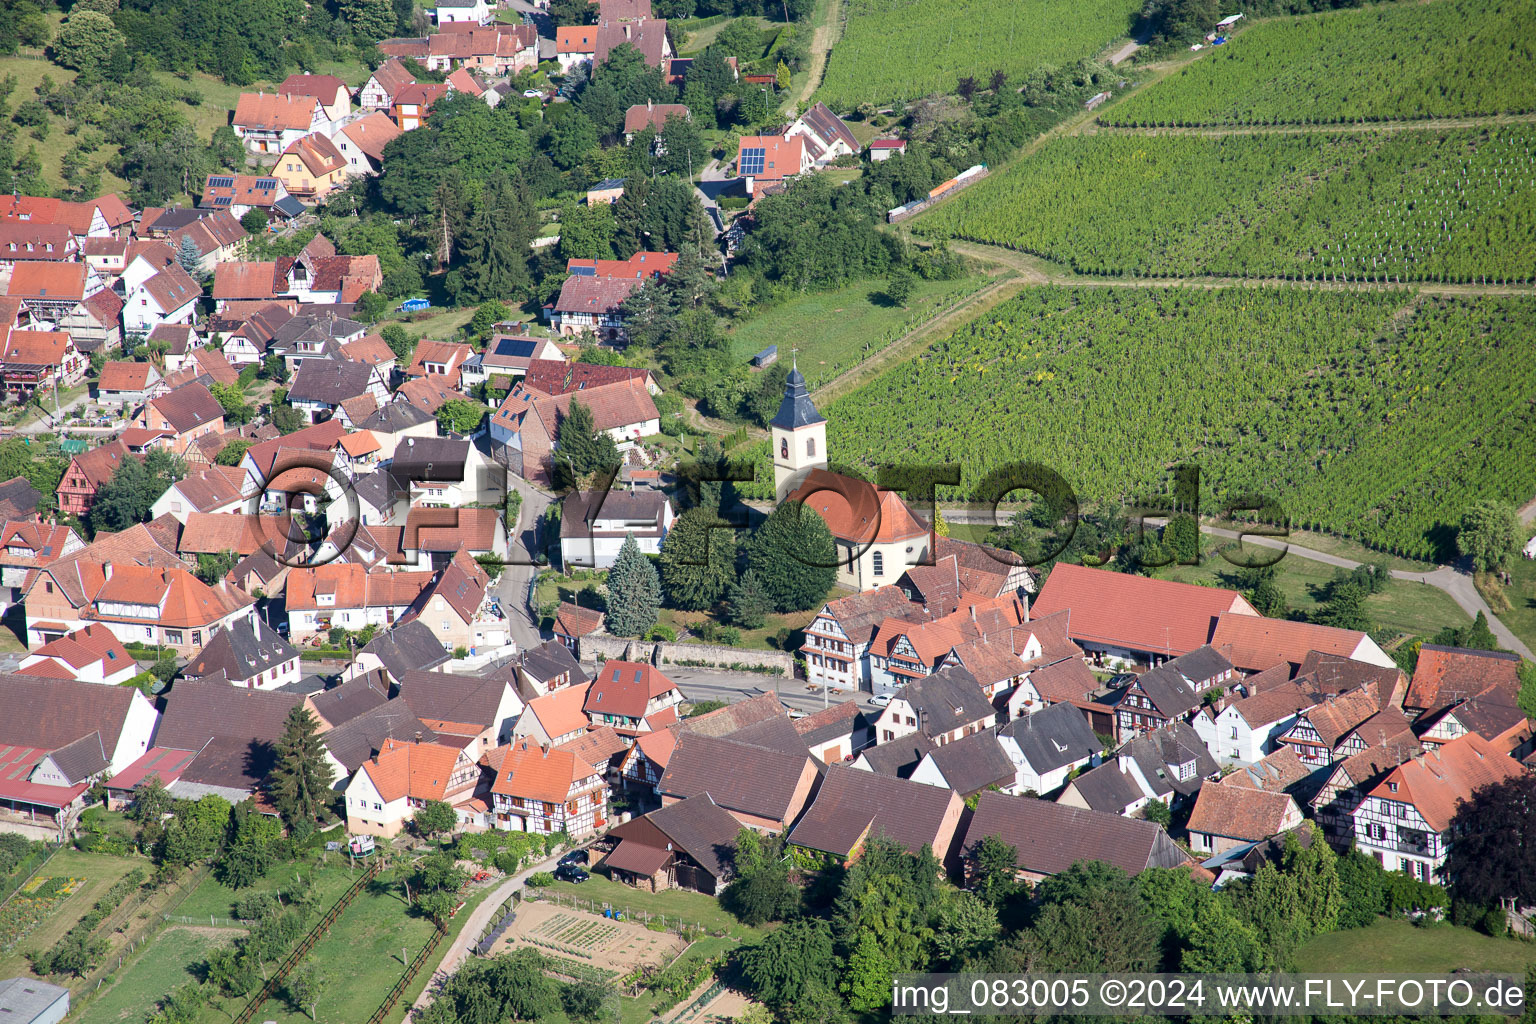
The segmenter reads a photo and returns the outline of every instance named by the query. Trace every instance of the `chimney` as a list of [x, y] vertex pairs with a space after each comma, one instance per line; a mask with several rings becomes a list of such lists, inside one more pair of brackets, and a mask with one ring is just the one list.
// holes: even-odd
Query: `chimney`
[[111, 580], [113, 576], [113, 564], [109, 561], [103, 563], [102, 567], [105, 580]]
[[653, 102], [649, 97], [647, 100], [647, 110], [650, 111], [653, 109]]
[[1128, 774], [1131, 758], [1127, 753], [1121, 753], [1116, 756], [1118, 770], [1123, 774]]

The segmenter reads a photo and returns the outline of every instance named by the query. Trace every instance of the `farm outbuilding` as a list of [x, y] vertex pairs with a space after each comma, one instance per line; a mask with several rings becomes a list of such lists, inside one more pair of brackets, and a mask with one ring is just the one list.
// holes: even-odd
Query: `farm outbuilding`
[[778, 350], [777, 345], [772, 345], [762, 350], [750, 358], [750, 365], [755, 368], [764, 368], [771, 365], [777, 361], [778, 355]]

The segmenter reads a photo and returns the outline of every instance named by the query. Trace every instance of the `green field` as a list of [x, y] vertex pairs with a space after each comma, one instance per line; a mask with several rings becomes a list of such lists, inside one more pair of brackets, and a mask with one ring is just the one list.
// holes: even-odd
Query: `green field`
[[[1446, 626], [1462, 627], [1470, 623], [1470, 618], [1448, 594], [1434, 587], [1420, 583], [1394, 580], [1388, 583], [1383, 591], [1366, 599], [1365, 606], [1370, 622], [1385, 630], [1416, 636], [1432, 636]], [[1319, 594], [1333, 577], [1334, 567], [1295, 555], [1288, 555], [1276, 564], [1276, 582], [1291, 610], [1310, 614], [1320, 606]], [[1207, 552], [1199, 566], [1172, 566], [1155, 571], [1158, 577], [1180, 581], [1241, 589], [1236, 576], [1239, 570], [1213, 552]]]
[[1480, 496], [1519, 503], [1536, 491], [1536, 414], [1528, 403], [1533, 372], [1522, 353], [1536, 317], [1536, 299], [1421, 299], [1400, 291], [1353, 293], [1279, 289], [1133, 289], [1033, 287], [826, 408], [834, 455], [870, 466], [920, 459], [960, 463], [966, 487], [1009, 460], [1034, 460], [1058, 471], [1087, 505], [1167, 494], [1169, 466], [1191, 461], [1202, 468], [1202, 497], [1214, 511], [1224, 495], [1258, 493], [1271, 497], [1300, 525], [1316, 524], [1424, 559], [1439, 552], [1466, 503]]
[[356, 876], [348, 871], [346, 857], [333, 855], [326, 867], [310, 864], [286, 865], [259, 879], [246, 888], [235, 890], [219, 882], [211, 874], [173, 911], [177, 915], [193, 919], [218, 918], [232, 918], [234, 901], [262, 892], [276, 893], [293, 885], [295, 870], [312, 877], [313, 883], [320, 895], [320, 905], [328, 907], [351, 885]]
[[1536, 129], [1523, 125], [1496, 129], [1426, 130], [1375, 133], [1150, 137], [1116, 132], [1060, 139], [914, 220], [916, 233], [932, 237], [957, 237], [1019, 249], [1094, 275], [1284, 277], [1317, 280], [1529, 281], [1536, 275]]
[[81, 1024], [138, 1024], [157, 1001], [177, 986], [198, 979], [195, 967], [205, 959], [210, 951], [231, 941], [240, 934], [239, 930], [177, 925], [167, 927], [154, 935], [146, 949], [102, 988], [101, 995], [85, 1002], [74, 1018]]
[[703, 926], [710, 931], [722, 931], [739, 939], [749, 939], [762, 934], [762, 930], [743, 925], [722, 908], [716, 899], [693, 891], [675, 889], [649, 893], [611, 880], [599, 874], [593, 874], [588, 881], [580, 883], [557, 882], [546, 888], [553, 893], [559, 893], [569, 906], [570, 896], [596, 903], [599, 913], [605, 903], [636, 916], [648, 913]]
[[1335, 122], [1523, 112], [1536, 108], [1536, 9], [1530, 3], [1449, 0], [1426, 4], [1387, 4], [1302, 18], [1278, 19], [1254, 26], [1153, 87], [1107, 110], [1100, 118], [1104, 123], [1126, 125], [1207, 125]]
[[863, 281], [835, 290], [798, 295], [765, 310], [755, 317], [734, 327], [728, 336], [734, 358], [743, 362], [769, 345], [778, 345], [780, 361], [791, 359], [790, 346], [798, 347], [798, 365], [813, 389], [955, 303], [995, 279], [979, 274], [956, 281], [919, 281], [905, 309], [889, 301], [883, 293], [884, 281]]
[[[400, 883], [388, 872], [357, 896], [325, 936], [318, 942], [305, 962], [315, 967], [323, 985], [317, 1012], [323, 1021], [363, 1021], [380, 1004], [391, 986], [403, 975], [407, 964], [426, 944], [435, 929], [428, 919], [411, 913], [403, 901]], [[257, 1019], [292, 1024], [308, 1021], [307, 1009], [299, 1013], [281, 995], [263, 1004]], [[430, 966], [433, 970], [448, 947], [440, 945]], [[399, 1019], [404, 1013], [398, 1007], [392, 1019]], [[402, 946], [408, 961], [401, 962]]]
[[1338, 931], [1318, 936], [1301, 947], [1296, 954], [1297, 969], [1304, 972], [1446, 973], [1461, 968], [1477, 971], [1523, 973], [1536, 964], [1536, 946], [1514, 939], [1490, 937], [1474, 930], [1446, 924], [1418, 928], [1405, 920], [1382, 918], [1370, 927]]
[[953, 93], [961, 76], [975, 76], [984, 88], [994, 71], [1001, 69], [1015, 79], [1043, 63], [1061, 64], [1092, 56], [1114, 40], [1125, 35], [1140, 4], [1121, 0], [876, 0], [844, 0], [845, 31], [829, 55], [825, 76], [816, 98], [841, 111], [865, 102], [884, 104], [916, 99], [931, 92]]

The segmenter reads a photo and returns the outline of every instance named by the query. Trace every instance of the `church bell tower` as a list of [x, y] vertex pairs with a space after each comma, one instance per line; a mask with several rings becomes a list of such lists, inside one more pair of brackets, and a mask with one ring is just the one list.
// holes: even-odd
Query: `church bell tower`
[[826, 441], [826, 420], [819, 413], [811, 400], [805, 382], [796, 365], [791, 370], [786, 380], [784, 396], [776, 415], [770, 420], [776, 502], [783, 503], [787, 495], [799, 487], [811, 470], [827, 466]]

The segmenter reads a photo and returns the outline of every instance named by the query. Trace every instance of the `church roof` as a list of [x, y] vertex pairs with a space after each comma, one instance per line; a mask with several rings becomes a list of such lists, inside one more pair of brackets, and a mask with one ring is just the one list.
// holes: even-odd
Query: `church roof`
[[777, 412], [770, 422], [770, 426], [782, 429], [791, 430], [825, 421], [811, 400], [804, 378], [796, 368], [792, 368], [786, 380], [784, 396]]

